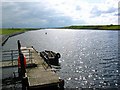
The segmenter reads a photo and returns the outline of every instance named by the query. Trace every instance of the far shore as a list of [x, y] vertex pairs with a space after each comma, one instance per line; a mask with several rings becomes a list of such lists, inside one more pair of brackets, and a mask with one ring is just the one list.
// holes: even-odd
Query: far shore
[[9, 35], [10, 36], [14, 36], [14, 35], [28, 31], [38, 30], [43, 29], [41, 30], [46, 29], [78, 29], [78, 30], [82, 29], [83, 31], [83, 29], [92, 30], [90, 29], [95, 30], [120, 30], [120, 25], [88, 25], [80, 26], [75, 25], [71, 26], [59, 27], [45, 28], [1, 28], [0, 31], [0, 35], [4, 36]]
[[[11, 37], [25, 32], [28, 31], [38, 30], [43, 29], [52, 29], [53, 28], [51, 28], [4, 28], [0, 29], [0, 35], [2, 35], [2, 47], [4, 45], [7, 40]], [[78, 29], [78, 30], [82, 29], [83, 31], [83, 29], [87, 30], [85, 29], [90, 30], [120, 30], [120, 25], [91, 25], [87, 26], [73, 26], [59, 27], [55, 28], [57, 27], [53, 27], [54, 30], [55, 29]]]
[[19, 33], [33, 30], [38, 30], [42, 28], [1, 28], [0, 30], [0, 34], [3, 35], [9, 35]]
[[0, 31], [0, 35], [9, 35], [18, 33], [23, 32], [34, 30], [47, 29], [80, 29], [78, 30], [83, 29], [92, 30], [90, 29], [95, 30], [120, 30], [120, 25], [114, 25], [110, 24], [112, 25], [88, 25], [80, 26], [82, 25], [79, 26], [75, 25], [62, 27], [58, 27], [46, 28], [1, 28]]
[[[2, 37], [1, 36], [2, 41], [1, 39], [2, 42], [0, 42], [2, 46], [3, 46], [10, 37], [21, 34], [27, 31], [34, 30], [38, 30], [38, 28], [3, 28], [1, 29], [0, 30], [0, 34]], [[40, 29], [40, 28], [39, 27], [39, 29]]]
[[64, 29], [87, 29], [100, 30], [120, 30], [120, 25], [114, 25], [110, 24], [112, 25], [89, 25], [79, 26], [75, 25], [71, 26], [61, 27]]

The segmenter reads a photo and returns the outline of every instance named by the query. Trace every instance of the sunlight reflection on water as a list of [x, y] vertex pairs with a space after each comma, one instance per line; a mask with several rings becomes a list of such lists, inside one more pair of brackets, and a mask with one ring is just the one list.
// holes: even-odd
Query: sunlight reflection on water
[[[118, 32], [116, 31], [105, 31], [83, 30], [48, 30], [44, 31], [40, 30], [41, 31], [33, 31], [25, 33], [24, 34], [13, 37], [10, 39], [8, 41], [2, 49], [15, 48], [17, 39], [21, 40], [22, 44], [25, 46], [34, 46], [37, 50], [41, 51], [46, 49], [55, 51], [60, 52], [62, 56], [60, 60], [61, 65], [61, 69], [60, 72], [56, 72], [65, 80], [65, 87], [68, 88], [81, 88], [79, 87], [86, 88], [91, 88], [89, 87], [95, 88], [99, 88], [103, 87], [103, 88], [107, 87], [111, 88], [118, 87], [119, 83], [119, 77], [120, 77], [118, 68], [119, 64], [118, 57]], [[43, 33], [45, 32], [49, 33], [46, 35]], [[29, 42], [24, 42], [26, 41], [31, 41]]]

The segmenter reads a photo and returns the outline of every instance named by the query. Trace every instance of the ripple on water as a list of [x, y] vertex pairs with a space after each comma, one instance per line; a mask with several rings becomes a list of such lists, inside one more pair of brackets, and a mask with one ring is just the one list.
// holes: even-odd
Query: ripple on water
[[88, 77], [90, 78], [94, 75], [91, 74], [89, 74]]
[[71, 80], [71, 77], [70, 77], [66, 80]]
[[[60, 75], [65, 79], [65, 87], [70, 88], [76, 88], [80, 87], [84, 88], [91, 87], [98, 87], [96, 88], [103, 87], [117, 87], [118, 85], [119, 72], [117, 69], [118, 64], [119, 66], [117, 59], [118, 61], [118, 40], [115, 38], [118, 38], [118, 33], [117, 33], [113, 31], [95, 31], [89, 30], [89, 32], [86, 30], [80, 31], [82, 30], [72, 30], [72, 33], [68, 30], [64, 32], [64, 30], [56, 30], [52, 31], [52, 30], [47, 31], [49, 34], [45, 37], [41, 30], [40, 31], [35, 31], [37, 33], [30, 33], [30, 32], [23, 34], [25, 35], [20, 35], [13, 37], [8, 40], [8, 43], [4, 44], [11, 48], [10, 46], [14, 47], [15, 44], [12, 43], [16, 42], [15, 39], [20, 38], [22, 42], [23, 41], [27, 41], [31, 38], [24, 38], [32, 35], [32, 41], [30, 41], [30, 45], [36, 44], [33, 41], [38, 41], [40, 42], [35, 45], [37, 47], [34, 47], [40, 51], [46, 49], [44, 48], [48, 48], [52, 50], [57, 50], [58, 52], [60, 51], [62, 55], [62, 59], [60, 61], [62, 67], [60, 71]], [[34, 36], [38, 35], [38, 32], [39, 32], [39, 35], [36, 39]], [[25, 42], [23, 42], [24, 45], [29, 45]], [[52, 45], [56, 46], [53, 49]], [[68, 41], [70, 45], [68, 47]], [[54, 35], [56, 36], [54, 39]], [[41, 47], [38, 46], [41, 45]], [[50, 42], [48, 41], [51, 40]]]

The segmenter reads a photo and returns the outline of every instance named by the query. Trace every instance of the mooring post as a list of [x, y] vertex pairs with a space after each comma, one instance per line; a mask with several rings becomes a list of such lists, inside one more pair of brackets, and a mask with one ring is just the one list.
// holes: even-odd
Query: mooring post
[[22, 90], [26, 90], [26, 86], [27, 88], [26, 83], [27, 83], [26, 79], [27, 77], [25, 75], [26, 72], [24, 60], [24, 56], [22, 52], [21, 51], [21, 45], [19, 39], [18, 42], [18, 49], [20, 61], [20, 67], [18, 67], [19, 71], [19, 77], [21, 77], [22, 83]]

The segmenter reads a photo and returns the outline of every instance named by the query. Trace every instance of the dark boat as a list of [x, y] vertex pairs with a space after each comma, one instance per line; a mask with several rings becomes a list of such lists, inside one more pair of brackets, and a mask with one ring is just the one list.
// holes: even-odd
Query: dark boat
[[50, 65], [60, 66], [59, 62], [59, 58], [62, 56], [58, 53], [56, 53], [52, 51], [48, 51], [47, 50], [40, 52], [40, 55], [46, 62], [47, 63]]

